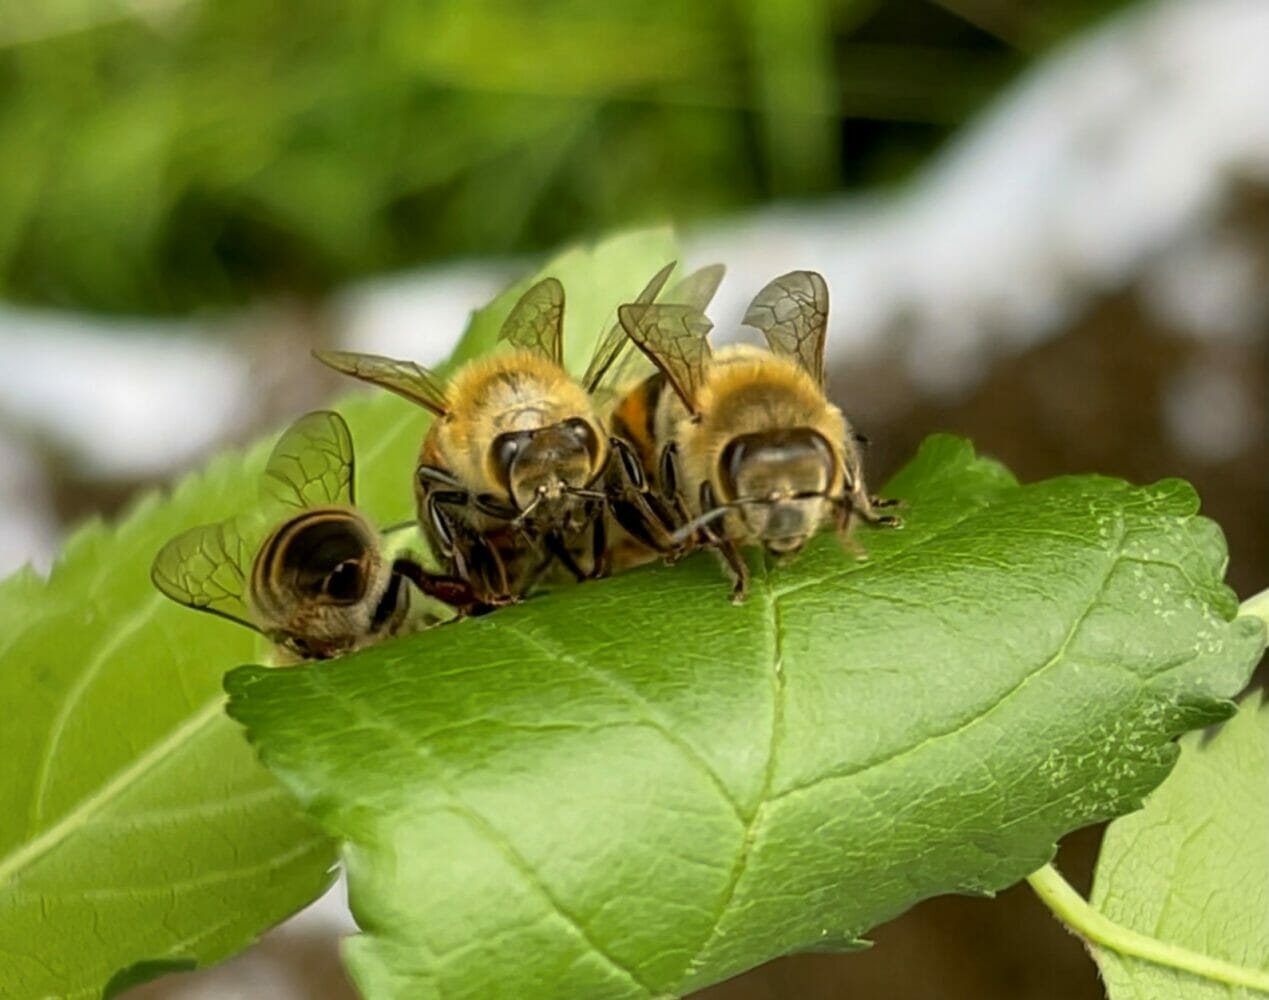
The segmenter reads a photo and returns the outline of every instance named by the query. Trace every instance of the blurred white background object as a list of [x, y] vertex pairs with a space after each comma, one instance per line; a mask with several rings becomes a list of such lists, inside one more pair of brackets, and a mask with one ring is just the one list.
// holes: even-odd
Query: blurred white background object
[[[685, 256], [692, 265], [723, 260], [729, 272], [712, 310], [720, 340], [734, 336], [747, 299], [773, 275], [798, 266], [824, 272], [832, 291], [831, 363], [896, 352], [917, 389], [935, 393], [964, 393], [1002, 352], [1018, 351], [1061, 329], [1093, 296], [1143, 281], [1148, 303], [1199, 335], [1248, 335], [1263, 328], [1268, 286], [1239, 242], [1215, 231], [1223, 204], [1240, 180], [1269, 180], [1269, 10], [1263, 0], [1168, 0], [1140, 5], [1059, 51], [1022, 80], [903, 191], [888, 198], [856, 198], [774, 208], [685, 234]], [[231, 427], [248, 425], [262, 398], [261, 377], [225, 337], [197, 336], [187, 324], [160, 332], [149, 322], [132, 333], [85, 318], [2, 310], [0, 344], [10, 363], [0, 369], [0, 411], [31, 433], [49, 437], [105, 477], [170, 472], [202, 454]], [[333, 304], [333, 336], [349, 349], [410, 356], [427, 363], [445, 358], [472, 310], [485, 303], [515, 269], [509, 261], [456, 264], [352, 287]], [[26, 550], [8, 544], [0, 573], [28, 559], [44, 565], [50, 556], [46, 538], [35, 534]]]

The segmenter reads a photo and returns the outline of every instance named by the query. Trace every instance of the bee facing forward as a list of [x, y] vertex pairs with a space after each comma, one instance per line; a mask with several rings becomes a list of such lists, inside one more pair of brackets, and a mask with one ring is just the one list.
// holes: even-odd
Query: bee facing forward
[[300, 418], [282, 434], [267, 463], [261, 490], [275, 521], [238, 519], [192, 528], [168, 542], [154, 559], [150, 576], [158, 589], [175, 602], [238, 622], [266, 636], [275, 646], [279, 663], [336, 657], [416, 627], [434, 623], [410, 583], [439, 599], [462, 605], [471, 597], [459, 582], [431, 576], [410, 558], [388, 559], [383, 550], [379, 533], [354, 505], [354, 461], [351, 437], [344, 419], [332, 411], [317, 411]]
[[825, 396], [823, 362], [828, 309], [828, 290], [820, 274], [797, 270], [774, 280], [755, 297], [742, 322], [763, 331], [770, 350], [738, 344], [711, 355], [707, 337], [712, 324], [699, 309], [677, 305], [626, 305], [618, 312], [624, 330], [660, 370], [617, 407], [617, 433], [625, 426], [638, 442], [640, 434], [630, 414], [649, 414], [640, 451], [651, 497], [678, 524], [671, 537], [679, 545], [701, 542], [718, 548], [734, 576], [733, 600], [744, 600], [749, 572], [737, 546], [758, 543], [775, 556], [796, 553], [824, 524], [833, 523], [845, 541], [856, 516], [872, 523], [897, 524], [897, 519], [876, 510], [893, 503], [870, 496], [865, 485], [857, 438], [843, 414]]
[[[447, 382], [418, 364], [378, 356], [324, 351], [317, 358], [332, 368], [391, 390], [436, 414], [422, 444], [414, 483], [419, 523], [434, 550], [445, 557], [454, 576], [469, 582], [478, 598], [491, 606], [520, 598], [554, 560], [581, 579], [603, 573], [606, 549], [605, 482], [611, 456], [610, 443], [591, 394], [620, 353], [625, 339], [618, 326], [604, 339], [580, 383], [564, 370], [562, 341], [564, 290], [557, 279], [548, 278], [532, 286], [513, 307], [498, 336], [513, 348], [466, 365]], [[660, 271], [639, 299], [652, 302], [673, 266]]]

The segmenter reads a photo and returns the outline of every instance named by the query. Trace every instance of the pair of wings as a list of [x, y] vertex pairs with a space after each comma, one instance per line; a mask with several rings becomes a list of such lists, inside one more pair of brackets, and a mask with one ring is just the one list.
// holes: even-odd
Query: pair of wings
[[150, 574], [156, 588], [177, 603], [224, 617], [260, 631], [252, 620], [247, 599], [250, 572], [258, 549], [266, 533], [298, 512], [318, 505], [354, 505], [354, 453], [351, 435], [344, 419], [334, 411], [316, 411], [299, 418], [284, 431], [270, 455], [260, 484], [261, 495], [260, 516], [235, 518], [191, 528], [169, 541], [155, 557]]
[[[772, 280], [752, 301], [742, 323], [762, 331], [773, 353], [793, 359], [823, 387], [824, 381], [824, 355], [829, 301], [826, 283], [818, 272], [794, 271]], [[710, 354], [707, 336], [713, 325], [701, 309], [689, 305], [633, 303], [620, 308], [619, 319], [626, 333], [663, 373], [692, 412]]]
[[[564, 288], [556, 278], [546, 278], [530, 287], [515, 304], [499, 332], [499, 340], [540, 356], [563, 369]], [[316, 352], [317, 359], [338, 371], [397, 393], [441, 417], [449, 412], [445, 380], [417, 363], [373, 355], [348, 352]], [[587, 392], [594, 393], [607, 375], [619, 373], [623, 354], [629, 343], [620, 322], [616, 324], [602, 337], [580, 382]], [[712, 299], [725, 271], [722, 265], [713, 265], [689, 274], [672, 289], [667, 299], [702, 311]], [[676, 264], [672, 261], [655, 274], [635, 300], [635, 305], [646, 306], [653, 304], [664, 288]]]

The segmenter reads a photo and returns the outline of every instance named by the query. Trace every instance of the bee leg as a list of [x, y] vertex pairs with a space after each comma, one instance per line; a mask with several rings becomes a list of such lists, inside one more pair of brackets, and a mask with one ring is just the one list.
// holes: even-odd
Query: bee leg
[[900, 505], [900, 501], [881, 500], [870, 496], [859, 483], [845, 499], [845, 503], [850, 507], [852, 511], [868, 523], [872, 524], [895, 527], [900, 527], [902, 523], [901, 518], [896, 515], [878, 513], [875, 507], [895, 507]]
[[443, 506], [463, 506], [467, 494], [454, 492], [429, 492], [424, 501], [426, 517], [424, 524], [429, 540], [437, 551], [447, 558], [454, 559], [456, 552], [456, 527], [450, 516], [444, 511]]
[[409, 580], [423, 593], [453, 608], [461, 615], [479, 615], [491, 610], [492, 606], [480, 601], [468, 581], [455, 577], [428, 573], [415, 559], [399, 558], [393, 561], [392, 571]]
[[[902, 518], [894, 514], [883, 514], [877, 513], [874, 507], [870, 506], [866, 512], [862, 511], [859, 512], [861, 517], [870, 524], [897, 528], [902, 526]], [[885, 506], [894, 506], [894, 504], [888, 504]]]
[[[472, 596], [472, 614], [482, 614], [491, 609], [513, 601], [504, 564], [496, 551], [481, 537], [463, 529], [462, 523], [446, 511], [446, 507], [467, 508], [471, 495], [464, 491], [429, 492], [424, 502], [426, 533], [436, 550], [448, 560], [452, 570], [451, 577], [468, 588]], [[434, 595], [446, 603], [452, 603], [443, 596]], [[453, 591], [455, 597], [462, 597], [458, 591]]]
[[902, 509], [907, 506], [901, 499], [872, 496], [869, 500], [870, 508], [870, 523], [898, 528], [903, 526], [901, 516], [886, 514], [875, 514], [876, 509]]
[[617, 467], [621, 474], [622, 479], [634, 492], [643, 493], [648, 489], [641, 462], [632, 445], [624, 438], [614, 435], [610, 435], [610, 440]]
[[440, 488], [448, 492], [455, 492], [466, 493], [465, 488], [461, 482], [446, 470], [439, 467], [421, 464], [416, 469], [416, 476], [423, 488]]
[[676, 526], [670, 513], [652, 490], [645, 476], [640, 462], [632, 446], [621, 437], [610, 437], [617, 460], [616, 466], [621, 479], [610, 492], [616, 495], [610, 498], [609, 508], [619, 524], [644, 547], [664, 554], [675, 548], [670, 536]]
[[497, 605], [514, 603], [520, 595], [513, 591], [505, 562], [497, 548], [483, 538], [473, 537], [470, 541], [469, 557], [473, 575], [481, 580], [487, 602]]
[[[733, 604], [743, 603], [747, 594], [748, 570], [747, 564], [734, 542], [724, 534], [722, 521], [703, 525], [700, 531], [707, 543], [718, 550], [733, 578], [733, 585], [731, 600]], [[717, 505], [713, 490], [708, 481], [701, 483], [699, 501], [702, 512], [708, 512], [716, 509]]]
[[563, 540], [557, 532], [550, 532], [545, 537], [544, 542], [549, 553], [556, 559], [580, 582], [588, 579], [588, 574], [581, 568]]
[[736, 545], [729, 540], [722, 540], [716, 547], [724, 560], [733, 578], [733, 585], [731, 595], [731, 601], [734, 605], [743, 603], [747, 594], [747, 586], [749, 573], [747, 564]]
[[596, 578], [608, 575], [611, 568], [611, 553], [608, 545], [606, 513], [602, 507], [597, 511], [592, 527], [591, 547], [592, 561], [591, 578]]
[[838, 540], [844, 550], [858, 562], [865, 562], [869, 558], [867, 552], [851, 534], [854, 522], [855, 511], [848, 497], [843, 497], [836, 501], [834, 509], [835, 528]]

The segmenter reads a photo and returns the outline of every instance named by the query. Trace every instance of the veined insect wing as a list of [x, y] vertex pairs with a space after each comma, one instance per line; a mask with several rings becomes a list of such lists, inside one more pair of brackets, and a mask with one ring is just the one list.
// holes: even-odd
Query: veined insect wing
[[661, 300], [667, 303], [691, 306], [703, 311], [707, 309], [722, 282], [725, 272], [725, 265], [717, 263], [701, 268], [687, 275], [673, 286]]
[[[628, 340], [619, 321], [611, 327], [598, 344], [582, 380], [583, 387], [589, 392], [594, 393], [606, 374], [611, 370], [628, 345]], [[663, 289], [677, 263], [672, 260], [653, 276], [635, 300], [639, 304], [647, 304], [653, 302]]]
[[499, 339], [508, 341], [518, 348], [536, 353], [559, 366], [563, 365], [563, 342], [564, 288], [556, 278], [546, 278], [530, 287], [515, 304], [499, 332]]
[[170, 540], [156, 555], [151, 568], [151, 579], [158, 590], [172, 600], [187, 607], [217, 615], [259, 631], [246, 601], [252, 564], [263, 535], [259, 524], [250, 519], [234, 518], [219, 523], [202, 525], [189, 529]]
[[[630, 340], [619, 321], [608, 331], [595, 353], [583, 379], [583, 386], [593, 393], [602, 382], [613, 387], [632, 384], [647, 376], [652, 370], [646, 357], [640, 351], [629, 351]], [[726, 266], [719, 264], [706, 266], [687, 275], [662, 294], [676, 263], [672, 261], [654, 276], [635, 300], [636, 305], [650, 304], [658, 300], [668, 303], [693, 306], [703, 311], [708, 307], [724, 276]]]
[[619, 319], [625, 331], [636, 344], [664, 373], [690, 411], [695, 412], [695, 397], [703, 379], [704, 368], [711, 354], [707, 337], [713, 325], [701, 309], [689, 305], [667, 304], [640, 305], [628, 304], [619, 307]]
[[355, 501], [355, 462], [352, 438], [344, 418], [334, 411], [320, 410], [301, 416], [283, 432], [270, 455], [261, 482], [262, 501], [285, 509], [300, 510], [323, 505], [353, 505]]
[[809, 271], [793, 271], [775, 279], [762, 289], [750, 304], [742, 323], [762, 331], [774, 353], [793, 358], [822, 386], [824, 382], [824, 356], [829, 300], [827, 285], [820, 274]]
[[375, 355], [336, 351], [314, 351], [312, 355], [324, 364], [342, 373], [389, 390], [427, 409], [438, 416], [445, 416], [449, 409], [445, 382], [440, 376], [417, 363]]

